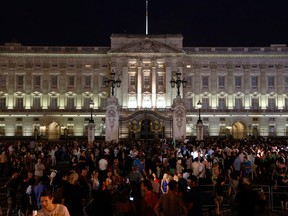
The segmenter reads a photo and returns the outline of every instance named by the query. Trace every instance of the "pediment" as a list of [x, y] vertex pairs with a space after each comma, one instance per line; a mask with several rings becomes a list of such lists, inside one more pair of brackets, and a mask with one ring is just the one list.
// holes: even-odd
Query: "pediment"
[[184, 54], [184, 51], [182, 50], [177, 49], [170, 46], [154, 40], [147, 38], [139, 40], [138, 40], [124, 45], [118, 48], [109, 51], [108, 54], [155, 54], [159, 53], [160, 54]]

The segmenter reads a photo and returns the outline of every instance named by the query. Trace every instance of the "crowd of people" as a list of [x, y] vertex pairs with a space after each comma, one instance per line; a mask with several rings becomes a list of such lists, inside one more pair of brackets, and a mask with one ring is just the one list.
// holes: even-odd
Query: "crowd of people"
[[[123, 140], [116, 142], [95, 141], [93, 147], [87, 145], [87, 141], [77, 141], [51, 144], [47, 141], [20, 141], [9, 144], [5, 142], [1, 142], [0, 169], [0, 174], [12, 176], [6, 184], [8, 205], [7, 216], [11, 216], [13, 212], [18, 212], [18, 215], [54, 215], [58, 214], [75, 216], [106, 215], [124, 216], [159, 215], [163, 216], [176, 215], [203, 215], [204, 206], [208, 206], [207, 201], [211, 204], [213, 215], [221, 215], [223, 211], [223, 204], [225, 199], [229, 201], [231, 209], [235, 215], [249, 215], [264, 214], [268, 199], [261, 198], [260, 192], [252, 188], [254, 184], [273, 186], [274, 190], [279, 192], [279, 205], [283, 211], [288, 210], [288, 200], [287, 189], [288, 185], [287, 170], [288, 149], [287, 140], [283, 139], [260, 138], [236, 140], [219, 138], [207, 139], [201, 142], [187, 139], [179, 140]], [[66, 163], [69, 168], [66, 172], [59, 172], [55, 167], [58, 161]], [[207, 199], [205, 186], [212, 188]]]

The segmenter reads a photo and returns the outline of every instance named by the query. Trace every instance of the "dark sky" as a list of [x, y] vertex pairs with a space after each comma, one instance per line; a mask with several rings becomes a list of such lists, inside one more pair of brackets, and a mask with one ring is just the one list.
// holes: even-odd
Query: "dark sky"
[[[2, 45], [6, 42], [18, 42], [25, 45], [70, 46], [109, 46], [111, 33], [145, 34], [145, 0], [1, 0], [0, 25], [0, 44]], [[184, 46], [202, 46], [207, 47], [216, 46], [268, 46], [272, 44], [288, 44], [288, 0], [282, 0], [177, 0], [149, 0], [149, 34], [158, 34], [181, 33], [184, 38]]]

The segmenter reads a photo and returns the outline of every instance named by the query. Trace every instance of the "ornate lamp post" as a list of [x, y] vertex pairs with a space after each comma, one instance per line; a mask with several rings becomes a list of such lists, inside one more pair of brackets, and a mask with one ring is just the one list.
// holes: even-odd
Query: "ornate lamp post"
[[180, 96], [180, 88], [181, 84], [183, 84], [183, 88], [186, 88], [186, 85], [187, 81], [184, 77], [181, 81], [181, 73], [178, 71], [176, 74], [176, 80], [172, 77], [171, 81], [170, 82], [172, 88], [174, 88], [176, 84], [177, 90], [177, 96]]
[[91, 114], [88, 126], [88, 144], [91, 148], [92, 147], [94, 142], [95, 136], [95, 125], [93, 117], [93, 113], [94, 103], [92, 99], [91, 98], [89, 106]]
[[201, 104], [200, 99], [197, 104], [197, 108], [199, 111], [199, 117], [197, 123], [201, 122], [202, 123], [201, 117], [201, 113], [202, 103]]
[[94, 103], [91, 98], [89, 105], [89, 109], [90, 107], [91, 114], [90, 118], [89, 123], [94, 123], [93, 114]]
[[203, 140], [203, 123], [201, 119], [201, 114], [202, 102], [201, 104], [200, 99], [197, 104], [197, 108], [199, 111], [199, 116], [196, 126], [197, 139], [198, 141]]
[[119, 88], [121, 84], [121, 81], [119, 77], [117, 78], [119, 79], [115, 80], [115, 73], [113, 70], [110, 74], [110, 78], [106, 78], [105, 82], [107, 87], [111, 84], [111, 96], [114, 96], [114, 89], [115, 87]]

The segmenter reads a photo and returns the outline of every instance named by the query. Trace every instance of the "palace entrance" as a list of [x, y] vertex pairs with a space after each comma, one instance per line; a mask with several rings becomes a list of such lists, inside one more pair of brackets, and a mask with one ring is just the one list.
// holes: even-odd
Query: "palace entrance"
[[241, 139], [247, 137], [247, 132], [245, 124], [241, 122], [235, 122], [232, 126], [232, 135], [234, 139]]
[[141, 110], [123, 118], [120, 117], [120, 125], [119, 132], [121, 138], [138, 139], [161, 139], [168, 138], [172, 137], [171, 131], [172, 127], [172, 117], [166, 113], [164, 117], [162, 113], [149, 110]]

